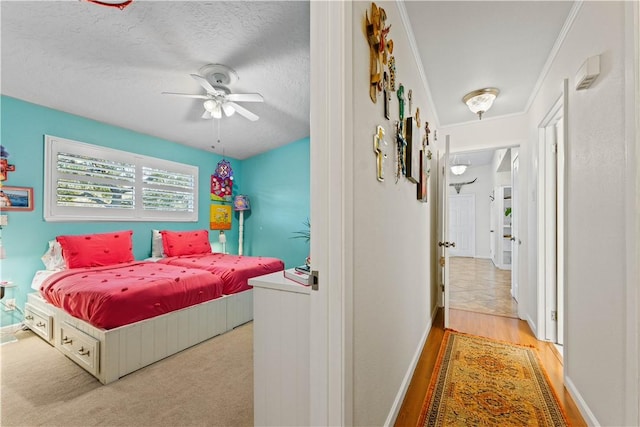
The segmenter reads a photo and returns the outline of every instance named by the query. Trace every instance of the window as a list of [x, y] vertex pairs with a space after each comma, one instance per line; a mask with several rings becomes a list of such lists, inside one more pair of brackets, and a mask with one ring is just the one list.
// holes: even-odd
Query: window
[[46, 135], [45, 140], [45, 220], [50, 221], [194, 221], [198, 220], [197, 199], [198, 167], [69, 140]]

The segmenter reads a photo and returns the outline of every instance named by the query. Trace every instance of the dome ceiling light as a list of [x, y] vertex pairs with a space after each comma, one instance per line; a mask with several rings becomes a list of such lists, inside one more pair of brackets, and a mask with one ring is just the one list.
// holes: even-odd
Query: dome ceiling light
[[482, 120], [482, 114], [490, 109], [499, 92], [498, 88], [482, 88], [484, 89], [475, 90], [465, 95], [462, 100], [469, 108], [473, 113], [478, 114], [479, 119]]

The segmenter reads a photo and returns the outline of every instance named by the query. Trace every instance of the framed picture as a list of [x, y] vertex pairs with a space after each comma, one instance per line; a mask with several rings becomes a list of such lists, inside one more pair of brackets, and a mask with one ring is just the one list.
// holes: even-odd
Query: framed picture
[[407, 117], [405, 121], [405, 139], [407, 143], [405, 153], [406, 177], [410, 182], [418, 184], [420, 179], [419, 173], [420, 165], [420, 157], [417, 152], [414, 153], [418, 148], [420, 144], [420, 130], [416, 125], [416, 120], [412, 117]]
[[4, 211], [32, 211], [34, 208], [34, 201], [33, 188], [29, 187], [0, 186], [0, 209]]
[[230, 205], [225, 205], [212, 204], [210, 207], [210, 229], [215, 230], [230, 230], [232, 227], [232, 209]]
[[428, 200], [428, 180], [430, 172], [429, 167], [430, 169], [430, 152], [427, 150], [420, 150], [420, 180], [417, 184], [417, 199], [421, 202], [426, 203]]

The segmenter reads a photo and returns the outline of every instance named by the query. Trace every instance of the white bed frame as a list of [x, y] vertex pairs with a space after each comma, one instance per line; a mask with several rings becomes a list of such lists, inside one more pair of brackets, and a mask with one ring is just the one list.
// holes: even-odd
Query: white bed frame
[[37, 293], [29, 293], [25, 311], [25, 324], [40, 336], [98, 379], [102, 384], [108, 384], [132, 372], [208, 339], [228, 331], [253, 319], [253, 289], [229, 295], [180, 310], [120, 327], [108, 330], [97, 328], [84, 321], [71, 316], [64, 311], [48, 303]]

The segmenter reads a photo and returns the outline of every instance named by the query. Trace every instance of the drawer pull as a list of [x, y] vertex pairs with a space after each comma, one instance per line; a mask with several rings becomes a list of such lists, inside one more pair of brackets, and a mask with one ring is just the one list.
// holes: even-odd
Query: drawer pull
[[89, 350], [84, 350], [84, 348], [82, 347], [78, 350], [78, 354], [82, 356], [89, 356], [90, 352]]
[[72, 339], [65, 336], [65, 337], [62, 338], [62, 343], [65, 344], [70, 344], [74, 341]]
[[43, 327], [47, 325], [43, 322], [39, 321], [36, 325], [38, 327]]
[[35, 319], [34, 318], [32, 315], [27, 315], [26, 314], [25, 319], [30, 321]]

